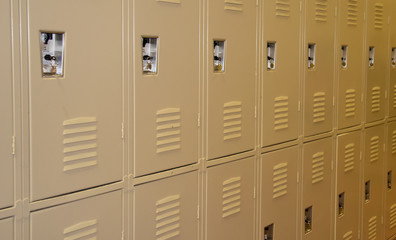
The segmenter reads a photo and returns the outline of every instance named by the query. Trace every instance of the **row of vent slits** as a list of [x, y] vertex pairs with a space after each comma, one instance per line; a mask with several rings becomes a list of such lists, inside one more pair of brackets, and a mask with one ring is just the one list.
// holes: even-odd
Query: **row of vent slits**
[[355, 116], [356, 106], [356, 93], [355, 89], [348, 89], [345, 94], [346, 101], [345, 104], [345, 116], [346, 118], [353, 117]]
[[372, 88], [371, 105], [371, 111], [374, 113], [380, 111], [380, 103], [381, 87], [377, 86]]
[[223, 197], [222, 206], [222, 217], [225, 218], [238, 213], [241, 211], [241, 177], [233, 177], [223, 182], [223, 194], [222, 199]]
[[392, 132], [392, 154], [396, 154], [396, 130]]
[[242, 102], [238, 101], [232, 101], [224, 104], [223, 117], [223, 139], [225, 140], [229, 140], [239, 138], [242, 136]]
[[379, 160], [379, 152], [380, 150], [379, 145], [380, 141], [379, 136], [375, 136], [370, 139], [370, 162], [374, 162], [378, 160]]
[[275, 7], [275, 12], [276, 16], [283, 17], [290, 17], [290, 0], [276, 0]]
[[274, 199], [278, 198], [287, 194], [287, 189], [288, 183], [287, 179], [288, 175], [288, 164], [286, 163], [281, 163], [273, 167], [273, 199]]
[[91, 240], [95, 240], [98, 238], [96, 237], [98, 230], [98, 222], [97, 218], [92, 220], [84, 221], [71, 226], [64, 229], [63, 233], [64, 237], [64, 240], [77, 240], [82, 239]]
[[314, 94], [313, 99], [313, 122], [316, 123], [324, 122], [325, 120], [325, 106], [326, 96], [324, 92], [318, 92]]
[[377, 217], [375, 216], [371, 218], [370, 219], [368, 223], [368, 240], [375, 240], [377, 236], [377, 231], [376, 233], [377, 227]]
[[392, 229], [395, 227], [396, 227], [396, 204], [393, 204], [390, 208], [390, 219], [389, 224], [390, 222], [389, 228]]
[[175, 195], [172, 195], [157, 201], [156, 204], [156, 240], [165, 240], [170, 239], [176, 236], [180, 235], [180, 218], [181, 220], [180, 211], [180, 207], [181, 205], [180, 200], [181, 198], [179, 194]]
[[157, 127], [156, 141], [157, 153], [162, 153], [176, 150], [181, 149], [181, 112], [180, 108], [166, 108], [156, 112], [157, 117], [156, 121]]
[[320, 182], [324, 180], [324, 152], [318, 152], [312, 155], [312, 184], [314, 184]]
[[354, 169], [355, 159], [355, 144], [351, 143], [345, 146], [344, 157], [344, 172], [346, 173]]
[[358, 22], [358, 1], [356, 0], [348, 0], [348, 3], [347, 24], [351, 26], [357, 26]]
[[343, 235], [343, 240], [351, 240], [353, 237], [353, 232], [351, 231], [349, 231]]
[[374, 28], [377, 29], [383, 29], [384, 13], [384, 5], [381, 3], [377, 3], [375, 4], [374, 13]]
[[315, 16], [315, 20], [319, 22], [327, 22], [328, 18], [328, 1], [326, 0], [316, 0]]
[[226, 10], [242, 12], [243, 10], [243, 1], [239, 0], [225, 0], [225, 4], [224, 9]]
[[274, 130], [277, 131], [286, 129], [289, 127], [288, 122], [289, 124], [289, 101], [288, 96], [279, 96], [274, 99]]

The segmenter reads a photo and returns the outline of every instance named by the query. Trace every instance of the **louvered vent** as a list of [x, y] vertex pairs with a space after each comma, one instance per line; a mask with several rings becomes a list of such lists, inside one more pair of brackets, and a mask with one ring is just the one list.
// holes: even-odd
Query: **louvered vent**
[[396, 227], [396, 204], [393, 204], [390, 208], [390, 229], [394, 229], [392, 228]]
[[81, 222], [72, 226], [65, 228], [63, 232], [64, 236], [64, 240], [76, 240], [85, 239], [96, 240], [97, 238], [97, 234], [98, 230], [97, 227], [98, 221], [99, 220], [95, 219], [94, 220], [90, 220]]
[[176, 236], [180, 235], [180, 204], [181, 206], [180, 200], [181, 198], [179, 194], [177, 195], [172, 195], [157, 201], [156, 204], [156, 240], [165, 240], [170, 239]]
[[288, 96], [279, 96], [281, 97], [276, 97], [274, 100], [274, 130], [278, 131], [279, 130], [287, 129], [289, 127], [288, 122], [289, 124], [289, 107]]
[[275, 8], [276, 16], [283, 17], [290, 17], [290, 0], [276, 0], [275, 4]]
[[393, 108], [396, 108], [396, 85], [394, 85], [394, 89], [393, 104]]
[[343, 235], [343, 240], [351, 240], [353, 237], [353, 232], [351, 231], [348, 232]]
[[354, 117], [355, 116], [356, 106], [356, 93], [355, 89], [348, 89], [345, 93], [346, 102], [345, 103], [345, 116], [346, 118], [350, 117]]
[[358, 1], [356, 0], [348, 0], [347, 20], [347, 24], [350, 26], [357, 26], [358, 22]]
[[238, 213], [241, 211], [241, 177], [235, 177], [227, 180], [223, 182], [223, 199], [222, 206], [223, 204], [222, 211], [222, 217], [225, 218]]
[[225, 10], [236, 11], [240, 12], [243, 11], [243, 1], [239, 0], [225, 0], [225, 4], [224, 8]]
[[351, 143], [345, 146], [344, 157], [344, 172], [346, 173], [354, 169], [355, 159], [355, 144]]
[[328, 14], [328, 1], [326, 0], [316, 0], [315, 16], [315, 20], [319, 22], [327, 22]]
[[392, 133], [392, 154], [396, 154], [396, 131], [395, 129]]
[[378, 160], [379, 160], [379, 144], [380, 140], [378, 136], [375, 136], [370, 139], [370, 162], [374, 162]]
[[176, 150], [181, 149], [181, 113], [180, 108], [166, 108], [156, 112], [157, 117], [156, 122], [157, 126], [156, 143], [157, 149], [156, 153], [162, 153]]
[[314, 184], [320, 182], [324, 180], [324, 152], [319, 152], [312, 155], [312, 184]]
[[176, 4], [180, 4], [181, 2], [181, 0], [155, 0], [158, 2], [162, 2]]
[[376, 112], [380, 111], [380, 100], [381, 88], [378, 86], [372, 88], [371, 105], [371, 110], [373, 113]]
[[324, 92], [318, 92], [314, 94], [313, 99], [313, 122], [316, 123], [324, 122], [325, 120], [325, 100], [326, 100]]
[[273, 167], [273, 199], [278, 198], [282, 196], [287, 194], [287, 190], [288, 184], [287, 180], [288, 174], [288, 164], [286, 163], [281, 163]]
[[371, 240], [375, 240], [377, 235], [377, 231], [376, 233], [377, 227], [377, 220], [376, 216], [375, 216], [371, 218], [368, 223], [368, 239]]
[[63, 147], [64, 159], [63, 157], [64, 166], [63, 171], [69, 171], [89, 167], [97, 165], [97, 146], [98, 148], [97, 139], [97, 119], [94, 117], [82, 117], [66, 120], [63, 123], [64, 130], [63, 131], [63, 141], [64, 149]]
[[374, 28], [377, 29], [383, 29], [384, 19], [384, 5], [380, 3], [376, 3], [375, 5], [374, 12]]
[[224, 122], [223, 135], [224, 133], [224, 140], [229, 140], [239, 138], [242, 136], [242, 103], [238, 101], [233, 101], [224, 104], [224, 108], [223, 112], [224, 116], [223, 118]]

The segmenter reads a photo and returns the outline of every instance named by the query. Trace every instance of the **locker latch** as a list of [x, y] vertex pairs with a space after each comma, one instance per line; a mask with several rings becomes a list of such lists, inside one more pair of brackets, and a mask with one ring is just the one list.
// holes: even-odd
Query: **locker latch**
[[315, 66], [316, 58], [315, 60], [316, 50], [316, 44], [308, 44], [308, 69], [313, 69]]
[[274, 42], [268, 42], [267, 45], [267, 70], [274, 70], [276, 66], [276, 43]]
[[370, 48], [369, 46], [369, 68], [373, 68], [374, 67], [375, 59], [375, 47], [371, 46]]
[[156, 37], [142, 37], [142, 62], [143, 74], [156, 74], [157, 72], [157, 66], [158, 46], [158, 38]]
[[41, 32], [40, 37], [41, 63], [42, 61], [42, 77], [62, 77], [63, 75], [64, 38], [64, 33]]
[[396, 67], [396, 49], [394, 46], [392, 49], [392, 58], [391, 63], [392, 67]]
[[347, 45], [343, 45], [341, 48], [341, 67], [345, 69], [346, 67], [347, 69], [348, 59], [348, 47]]
[[214, 68], [214, 72], [224, 72], [225, 66], [224, 67], [225, 47], [225, 41], [221, 40], [214, 40], [213, 48], [214, 47], [213, 53], [214, 55], [213, 60]]

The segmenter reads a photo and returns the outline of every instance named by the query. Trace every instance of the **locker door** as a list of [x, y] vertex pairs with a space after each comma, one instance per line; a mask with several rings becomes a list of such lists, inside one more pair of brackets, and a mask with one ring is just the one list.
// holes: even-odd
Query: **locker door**
[[361, 124], [362, 118], [362, 106], [361, 101], [363, 82], [363, 55], [364, 25], [364, 1], [349, 0], [347, 1], [338, 1], [340, 8], [337, 29], [339, 38], [337, 42], [336, 53], [337, 58], [336, 65], [336, 70], [338, 74], [338, 128], [341, 129]]
[[151, 239], [194, 240], [198, 240], [198, 222], [197, 218], [198, 204], [198, 176], [197, 172], [192, 172], [152, 182], [136, 186], [135, 191], [135, 225], [134, 229], [135, 233], [135, 239]]
[[361, 160], [360, 162], [361, 152], [361, 132], [358, 131], [340, 135], [337, 138], [337, 166], [336, 205], [335, 217], [336, 219], [336, 239], [358, 239], [358, 235], [360, 219], [359, 215], [360, 211], [360, 178]]
[[254, 178], [255, 174], [254, 169], [254, 158], [245, 159], [208, 168], [207, 173], [207, 240], [216, 240], [220, 239], [237, 240], [244, 239], [249, 240], [254, 240]]
[[332, 183], [331, 168], [333, 155], [332, 152], [332, 137], [304, 144], [303, 149], [303, 193], [302, 226], [302, 234], [304, 240], [325, 239], [331, 239], [332, 224], [331, 217], [332, 213], [331, 209], [333, 204], [331, 191]]
[[93, 197], [38, 211], [31, 213], [30, 219], [31, 223], [31, 235], [29, 239], [34, 240], [47, 240], [62, 239], [66, 240], [73, 239], [122, 239], [122, 191], [113, 192]]
[[306, 6], [305, 39], [303, 48], [304, 54], [304, 62], [303, 66], [305, 75], [304, 90], [304, 135], [308, 136], [317, 134], [327, 132], [332, 130], [333, 100], [334, 63], [334, 11], [336, 1], [326, 0], [306, 0]]
[[374, 239], [383, 239], [383, 225], [382, 221], [383, 213], [383, 186], [384, 188], [383, 179], [383, 163], [384, 155], [383, 151], [384, 143], [384, 125], [373, 127], [366, 129], [365, 135], [364, 156], [365, 156], [364, 163], [363, 202], [363, 239], [373, 240]]
[[261, 226], [259, 230], [261, 235], [264, 234], [264, 237], [260, 237], [260, 239], [296, 239], [297, 233], [297, 206], [298, 202], [297, 195], [298, 191], [297, 178], [299, 155], [297, 146], [263, 154], [261, 160], [262, 165], [261, 170], [261, 189], [262, 193], [261, 208]]
[[389, 1], [390, 27], [389, 26], [390, 38], [390, 50], [388, 47], [388, 51], [391, 51], [390, 68], [390, 76], [389, 97], [389, 116], [392, 117], [396, 116], [396, 26], [396, 2], [394, 1]]
[[384, 219], [385, 217], [385, 236], [387, 240], [392, 236], [396, 234], [396, 196], [395, 191], [396, 157], [396, 122], [392, 122], [388, 124], [387, 134], [387, 157], [385, 179], [386, 177], [385, 196], [385, 206], [384, 210], [385, 214]]
[[134, 71], [135, 81], [135, 115], [134, 119], [135, 137], [135, 172], [138, 176], [173, 168], [197, 162], [198, 156], [198, 128], [199, 60], [199, 13], [200, 5], [199, 1], [183, 0], [179, 1], [167, 0], [147, 0], [145, 1], [135, 1], [134, 6], [135, 38], [135, 67]]
[[388, 27], [387, 23], [388, 15], [388, 0], [376, 0], [374, 1], [367, 1], [367, 31], [366, 52], [368, 53], [366, 56], [366, 63], [364, 67], [367, 74], [366, 93], [366, 122], [371, 122], [383, 119], [385, 116], [385, 111], [386, 105], [385, 101], [387, 72], [388, 68]]
[[208, 139], [208, 155], [209, 159], [220, 157], [248, 150], [254, 148], [255, 118], [255, 78], [256, 68], [256, 23], [257, 9], [255, 0], [245, 0], [239, 1], [225, 0], [214, 0], [208, 2], [209, 6], [208, 27], [208, 48], [207, 52], [208, 62], [207, 84], [208, 88], [208, 102], [207, 106], [208, 116]]
[[9, 219], [4, 219], [0, 220], [0, 238], [3, 240], [14, 240], [14, 222], [13, 218], [7, 218]]
[[0, 1], [0, 31], [3, 33], [0, 39], [0, 70], [1, 74], [0, 89], [0, 110], [1, 112], [0, 125], [0, 191], [1, 195], [0, 200], [0, 209], [6, 207], [12, 206], [14, 201], [14, 175], [13, 177], [14, 169], [12, 151], [13, 121], [13, 106], [12, 83], [13, 79], [12, 66], [12, 49], [13, 47], [11, 35], [11, 0]]
[[41, 199], [121, 180], [122, 176], [122, 141], [121, 137], [122, 115], [122, 68], [123, 63], [122, 30], [122, 0], [109, 1], [103, 0], [70, 1], [54, 0], [36, 0], [28, 4], [29, 28], [29, 47], [28, 52], [29, 58], [30, 116], [31, 196], [33, 200]]
[[272, 0], [263, 2], [264, 6], [264, 33], [264, 49], [263, 47], [264, 55], [264, 62], [262, 92], [262, 116], [263, 120], [262, 125], [263, 130], [262, 135], [262, 146], [266, 146], [295, 139], [298, 137], [298, 129], [299, 119], [298, 115], [300, 71], [300, 57], [299, 53], [300, 47], [300, 26], [301, 22], [300, 5], [300, 1], [288, 1]]

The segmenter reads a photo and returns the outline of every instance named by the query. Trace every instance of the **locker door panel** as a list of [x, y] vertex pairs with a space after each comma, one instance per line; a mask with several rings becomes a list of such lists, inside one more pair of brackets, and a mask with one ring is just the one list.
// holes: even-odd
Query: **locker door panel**
[[[146, 1], [136, 1], [134, 6], [135, 10], [135, 47], [134, 51], [135, 57], [135, 115], [134, 120], [135, 136], [135, 173], [139, 176], [197, 162], [198, 156], [198, 115], [199, 71], [199, 1], [183, 0], [178, 3], [171, 3], [175, 1], [161, 1], [150, 0]], [[143, 38], [152, 38], [157, 39], [157, 46], [151, 51], [157, 51], [157, 72], [143, 72], [145, 53], [142, 52]]]
[[334, 63], [334, 15], [335, 1], [325, 0], [308, 0], [306, 3], [305, 41], [303, 50], [304, 52], [304, 70], [305, 74], [304, 93], [304, 135], [308, 136], [330, 131], [332, 130], [333, 100]]
[[268, 239], [272, 235], [273, 239], [295, 239], [297, 235], [297, 205], [298, 201], [297, 197], [298, 187], [297, 182], [298, 162], [299, 160], [298, 147], [296, 146], [269, 153], [263, 154], [261, 160], [262, 165], [261, 172], [262, 195], [261, 208], [261, 222], [260, 233], [265, 235], [259, 239]]
[[392, 122], [388, 124], [387, 133], [387, 157], [385, 177], [386, 178], [385, 195], [385, 205], [384, 209], [385, 215], [384, 214], [385, 222], [385, 236], [387, 240], [392, 236], [396, 234], [396, 198], [395, 189], [396, 160], [396, 122]]
[[[122, 10], [122, 1], [89, 0], [81, 2], [70, 2], [58, 0], [35, 0], [28, 5], [29, 27], [29, 68], [30, 104], [31, 194], [33, 200], [42, 199], [120, 180], [122, 176], [122, 141], [121, 137], [122, 115]], [[49, 59], [53, 71], [49, 73], [47, 67]], [[109, 18], [103, 18], [104, 14]]]
[[[207, 79], [208, 91], [208, 102], [207, 106], [208, 110], [208, 131], [208, 153], [209, 159], [215, 158], [249, 150], [254, 148], [255, 114], [255, 99], [256, 45], [256, 18], [257, 12], [256, 1], [252, 0], [236, 1], [213, 0], [215, 1], [209, 1], [208, 32], [208, 69]], [[224, 43], [223, 70], [215, 70], [214, 41], [220, 41]]]
[[207, 240], [227, 239], [232, 240], [248, 239], [254, 240], [254, 174], [254, 157], [246, 159], [228, 163], [213, 167], [208, 168], [207, 177], [207, 236]]
[[14, 219], [12, 218], [7, 218], [9, 219], [4, 219], [0, 220], [0, 236], [2, 240], [14, 240]]
[[182, 240], [186, 239], [197, 240], [198, 234], [198, 222], [197, 218], [198, 202], [198, 176], [197, 172], [192, 172], [152, 182], [136, 186], [135, 195], [135, 235], [136, 239], [163, 239]]
[[[300, 57], [299, 53], [300, 47], [300, 26], [301, 22], [300, 5], [300, 1], [286, 1], [273, 0], [269, 1], [264, 1], [264, 18], [263, 23], [264, 33], [264, 54], [262, 98], [262, 116], [263, 120], [262, 125], [263, 129], [262, 136], [262, 146], [266, 146], [295, 139], [298, 137], [298, 127], [299, 119], [298, 115], [300, 71]], [[275, 66], [270, 66], [272, 60]]]
[[390, 68], [390, 76], [389, 97], [389, 116], [392, 117], [396, 116], [396, 27], [395, 29], [396, 23], [396, 2], [394, 1], [389, 1], [389, 5], [390, 25], [389, 29], [390, 37], [390, 49], [387, 51], [391, 51]]
[[31, 240], [45, 240], [62, 239], [66, 240], [73, 239], [122, 239], [122, 191], [113, 192], [53, 207], [31, 213], [30, 219], [31, 223]]

